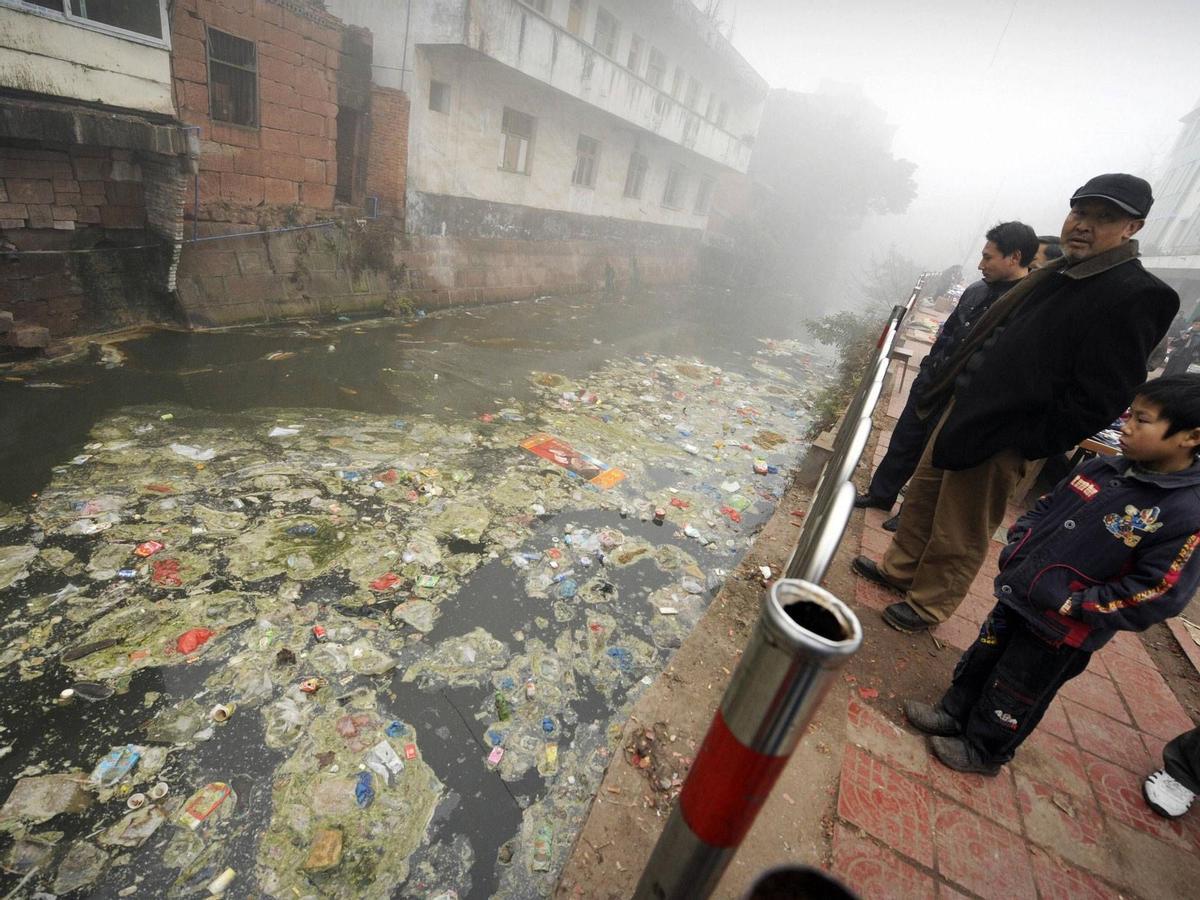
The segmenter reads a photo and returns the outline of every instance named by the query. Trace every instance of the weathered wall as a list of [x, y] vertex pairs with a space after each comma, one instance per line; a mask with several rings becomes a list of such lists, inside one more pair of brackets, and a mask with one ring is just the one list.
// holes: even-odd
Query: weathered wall
[[[716, 178], [724, 169], [676, 145], [622, 124], [617, 119], [479, 55], [454, 48], [421, 47], [416, 55], [415, 74], [420, 93], [414, 98], [409, 163], [409, 191], [476, 199], [536, 208], [697, 229], [705, 227], [706, 215], [694, 211], [700, 177]], [[499, 169], [502, 117], [505, 106], [536, 116], [528, 175]], [[600, 142], [594, 187], [572, 185], [580, 133]], [[648, 168], [640, 198], [624, 197], [630, 157], [635, 150], [647, 157]], [[450, 85], [450, 110], [443, 114], [429, 109], [428, 85], [432, 78]], [[685, 167], [680, 197], [674, 209], [663, 204], [667, 175], [672, 164]]]
[[[19, 324], [47, 327], [54, 338], [99, 331], [147, 321], [172, 319], [175, 307], [167, 289], [172, 247], [164, 240], [178, 215], [177, 198], [182, 181], [170, 159], [138, 158], [129, 150], [95, 146], [26, 142], [0, 138], [0, 239], [20, 252], [3, 258], [0, 268], [0, 311], [11, 311]], [[149, 243], [154, 246], [121, 249]]]
[[367, 192], [378, 197], [380, 202], [379, 215], [403, 220], [405, 216], [405, 195], [407, 179], [409, 124], [410, 109], [408, 95], [396, 89], [374, 86], [371, 91], [370, 104], [370, 135], [368, 153]]
[[[177, 0], [172, 21], [173, 63], [176, 98], [181, 119], [200, 129], [200, 220], [244, 224], [268, 224], [331, 211], [338, 177], [335, 146], [337, 135], [337, 81], [342, 59], [343, 29], [339, 20], [318, 9], [279, 0]], [[205, 25], [255, 43], [257, 50], [258, 125], [242, 126], [214, 120], [210, 113]]]
[[410, 304], [425, 308], [520, 299], [551, 293], [567, 293], [645, 285], [686, 283], [694, 279], [701, 248], [696, 234], [682, 231], [662, 235], [657, 243], [634, 243], [624, 239], [552, 240], [402, 236], [385, 223], [369, 223], [365, 229], [332, 227], [268, 236], [254, 236], [191, 244], [180, 268], [178, 295], [188, 323], [198, 328], [353, 312], [374, 312]]
[[91, 102], [149, 113], [170, 115], [174, 112], [171, 93], [169, 51], [165, 42], [158, 46], [127, 39], [31, 11], [0, 7], [0, 84], [7, 88], [38, 94]]

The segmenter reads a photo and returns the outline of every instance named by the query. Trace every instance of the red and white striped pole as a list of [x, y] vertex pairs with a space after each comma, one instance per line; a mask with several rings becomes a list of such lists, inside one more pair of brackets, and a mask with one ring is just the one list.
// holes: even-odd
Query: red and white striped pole
[[679, 799], [641, 877], [634, 900], [680, 900], [706, 897], [712, 892], [777, 780], [829, 685], [829, 675], [860, 647], [862, 628], [851, 610], [826, 590], [804, 581], [784, 578], [773, 585], [764, 599], [763, 612], [684, 784]]

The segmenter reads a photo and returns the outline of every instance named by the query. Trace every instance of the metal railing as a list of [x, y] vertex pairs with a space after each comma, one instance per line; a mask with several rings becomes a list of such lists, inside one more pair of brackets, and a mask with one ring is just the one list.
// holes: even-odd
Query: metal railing
[[763, 601], [762, 613], [713, 719], [674, 808], [636, 887], [635, 900], [680, 900], [710, 896], [783, 769], [830, 684], [830, 675], [861, 646], [862, 627], [849, 607], [819, 586], [837, 549], [854, 506], [855, 488], [850, 480], [869, 439], [872, 419], [900, 325], [921, 291], [928, 275], [920, 276], [905, 304], [893, 307], [862, 380], [847, 409], [812, 500], [803, 528], [782, 578], [772, 584]]

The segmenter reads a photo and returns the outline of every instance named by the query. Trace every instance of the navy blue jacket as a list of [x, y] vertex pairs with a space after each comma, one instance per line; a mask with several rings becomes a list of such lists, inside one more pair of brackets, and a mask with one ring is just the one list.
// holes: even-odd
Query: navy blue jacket
[[[1123, 456], [1093, 458], [1066, 478], [1013, 525], [1008, 534], [1009, 545], [1001, 552], [994, 591], [999, 601], [1025, 617], [1035, 632], [1051, 642], [1092, 650], [1102, 647], [1116, 631], [1141, 631], [1184, 610], [1200, 580], [1200, 466], [1200, 461], [1181, 472], [1162, 474], [1140, 469]], [[1058, 612], [1069, 599], [1070, 615]]]

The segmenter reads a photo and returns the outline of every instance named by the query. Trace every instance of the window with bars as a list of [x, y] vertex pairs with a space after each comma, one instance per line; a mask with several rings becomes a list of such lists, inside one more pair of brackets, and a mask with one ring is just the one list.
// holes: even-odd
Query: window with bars
[[499, 169], [520, 174], [529, 174], [531, 165], [531, 147], [533, 138], [535, 121], [533, 117], [506, 107], [503, 111]]
[[210, 108], [211, 119], [254, 128], [258, 124], [257, 79], [257, 56], [255, 43], [209, 27], [207, 32]]
[[661, 89], [663, 84], [667, 66], [665, 55], [659, 49], [651, 47], [649, 54], [645, 80], [657, 89]]
[[663, 196], [662, 206], [672, 209], [682, 209], [686, 175], [686, 171], [682, 166], [672, 165], [669, 170]]
[[598, 141], [585, 135], [580, 135], [577, 142], [577, 157], [572, 176], [572, 184], [583, 187], [594, 188], [595, 184], [600, 145]]
[[600, 52], [609, 57], [615, 57], [619, 31], [619, 24], [617, 19], [605, 9], [601, 8], [597, 11], [595, 31], [593, 45]]
[[430, 83], [429, 100], [429, 109], [441, 113], [448, 113], [450, 108], [450, 86], [446, 83], [431, 79]]
[[705, 215], [709, 212], [714, 184], [714, 180], [710, 177], [706, 176], [701, 178], [698, 184], [696, 197], [693, 209], [694, 213], [698, 215]]
[[630, 46], [627, 61], [627, 68], [632, 71], [635, 75], [640, 75], [640, 70], [644, 46], [643, 39], [636, 34], [631, 36]]
[[624, 197], [636, 199], [641, 199], [648, 167], [648, 161], [646, 156], [636, 151], [631, 153], [624, 190]]

